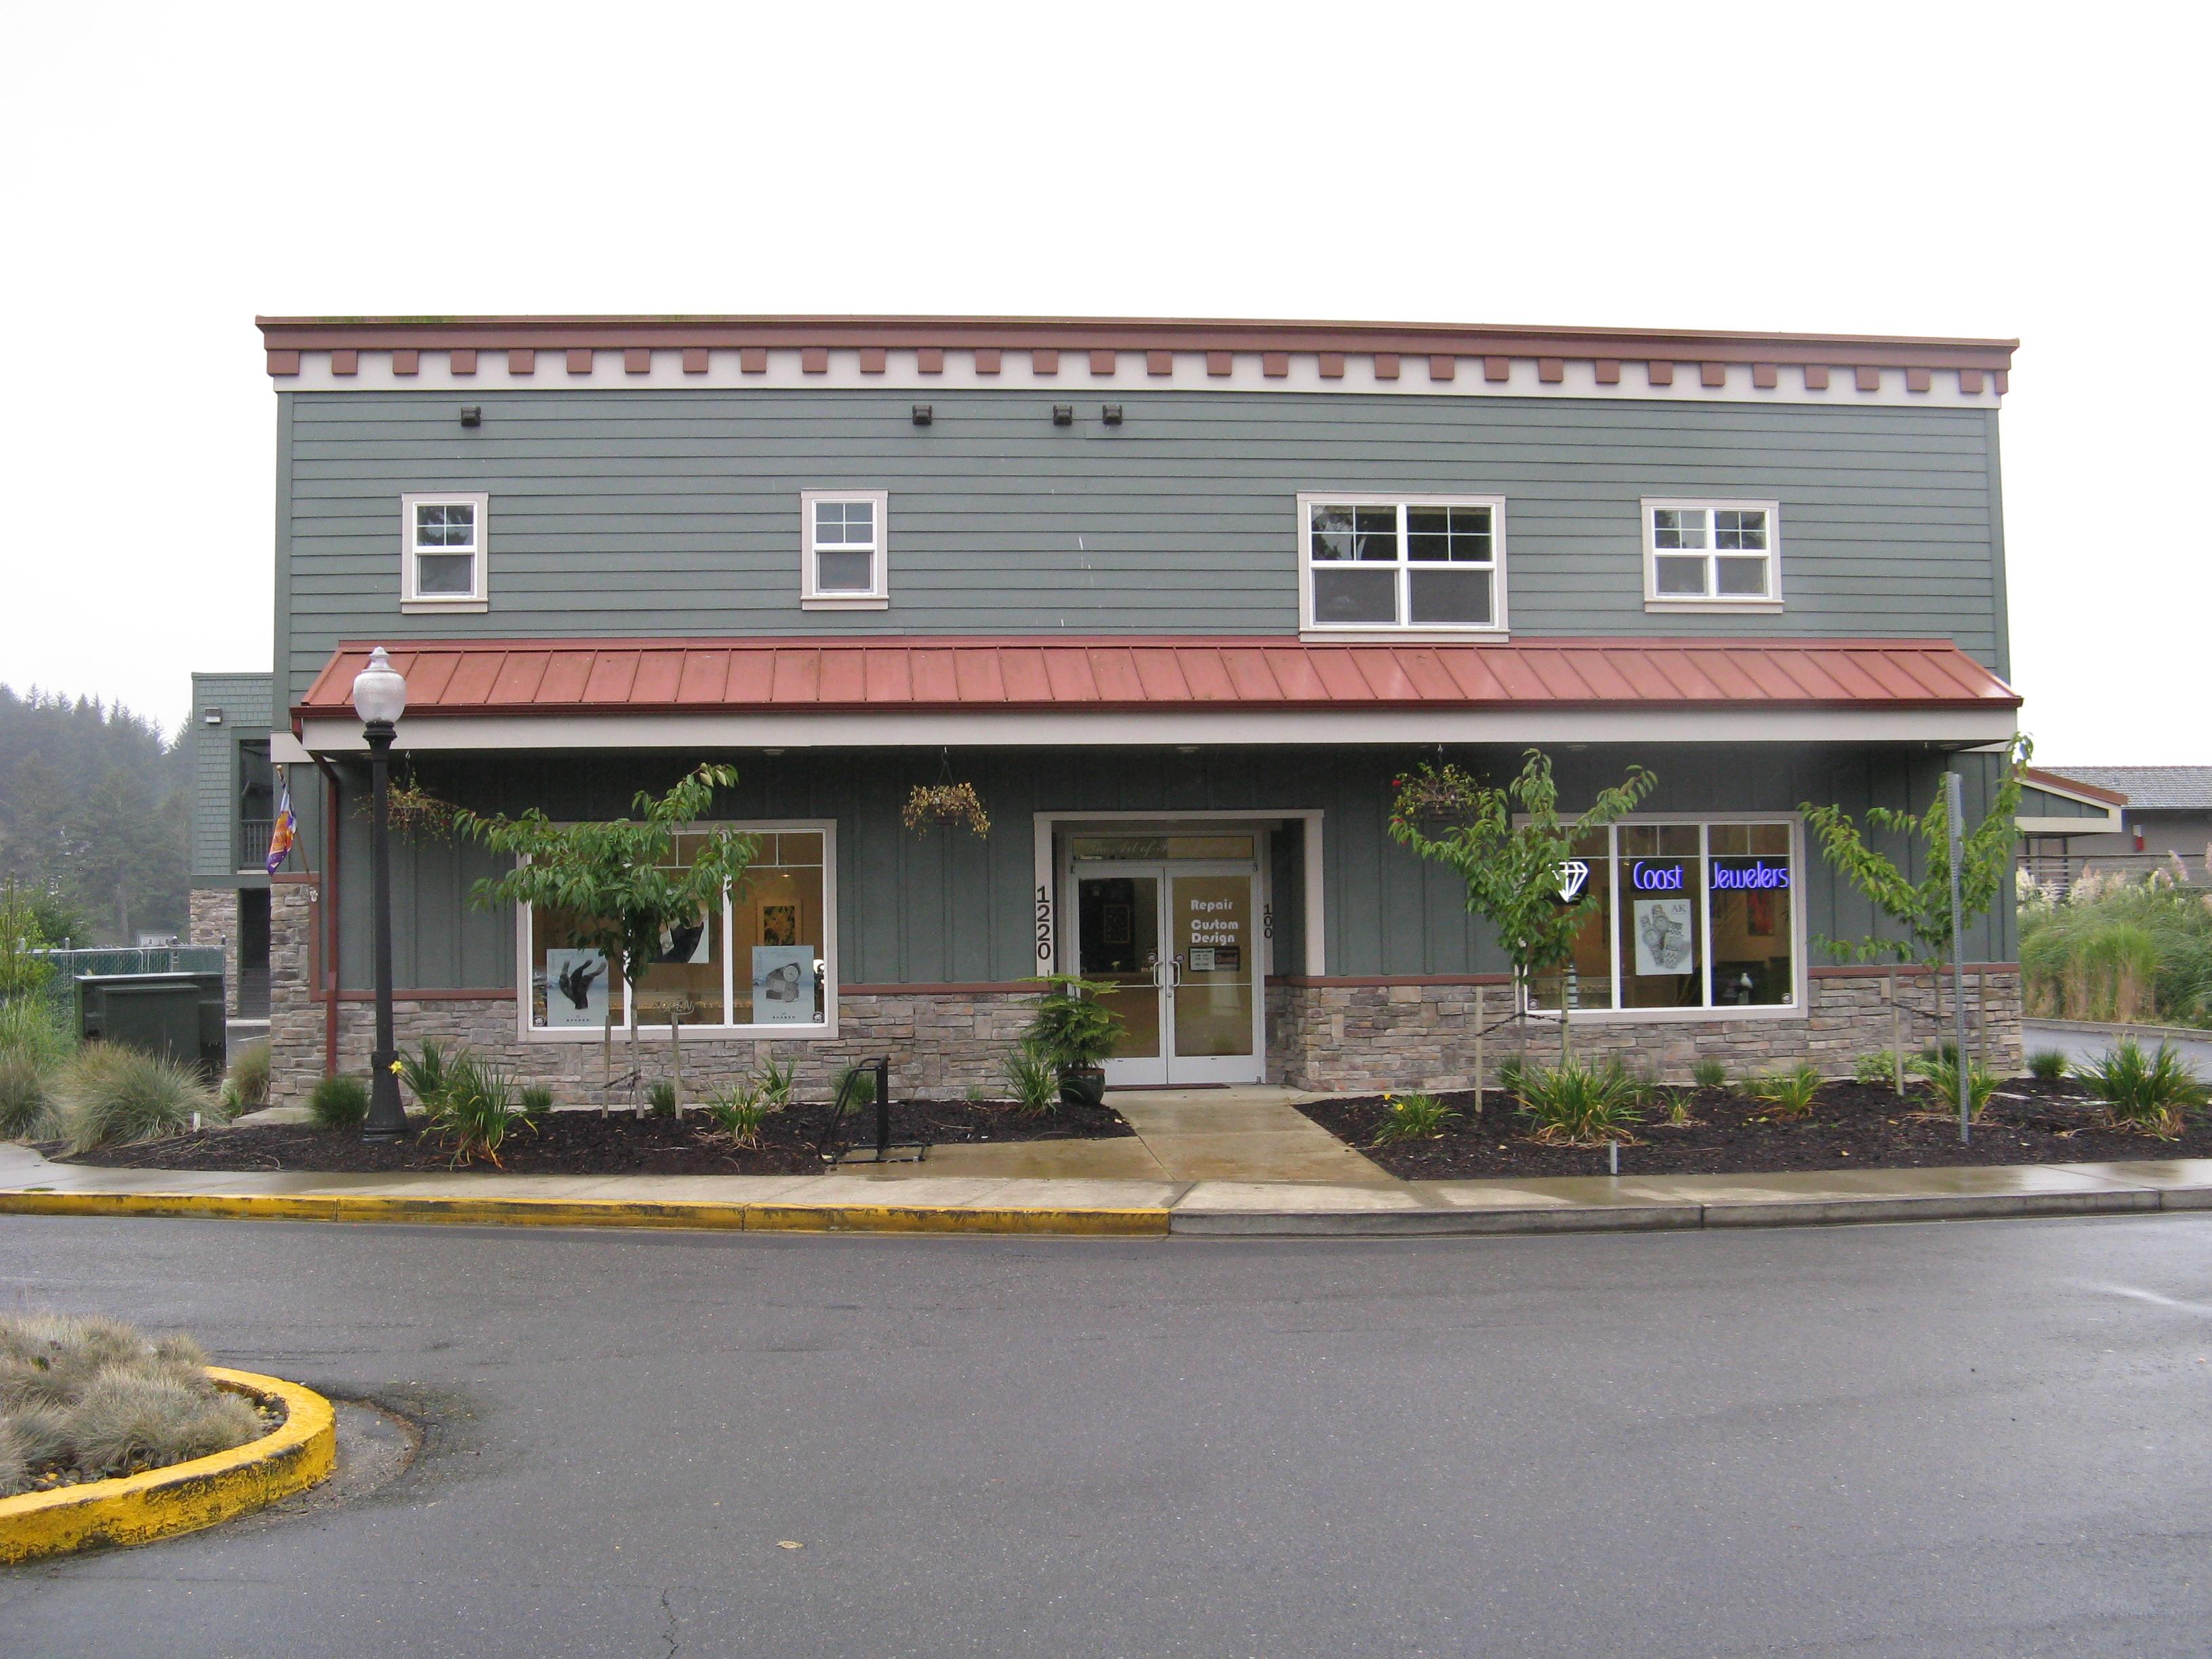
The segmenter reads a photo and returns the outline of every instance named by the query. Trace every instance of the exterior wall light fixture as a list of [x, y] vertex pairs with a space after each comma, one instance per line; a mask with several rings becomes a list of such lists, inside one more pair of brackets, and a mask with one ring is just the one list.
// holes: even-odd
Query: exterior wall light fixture
[[1105, 424], [1110, 426], [1120, 426], [1123, 421], [1123, 405], [1117, 404], [1109, 404], [1102, 406], [1102, 417]]
[[1055, 426], [1063, 427], [1073, 426], [1074, 412], [1073, 404], [1057, 404], [1053, 406], [1052, 422]]
[[933, 406], [927, 404], [916, 404], [912, 406], [912, 422], [918, 427], [927, 427], [933, 423]]
[[462, 405], [459, 411], [460, 424], [465, 428], [477, 428], [482, 424], [482, 410], [480, 405]]

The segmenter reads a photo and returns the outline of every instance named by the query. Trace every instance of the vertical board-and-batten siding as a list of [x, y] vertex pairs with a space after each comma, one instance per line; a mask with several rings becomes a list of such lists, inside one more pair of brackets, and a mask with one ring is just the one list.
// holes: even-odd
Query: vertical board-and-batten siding
[[[1993, 413], [1974, 410], [1206, 392], [1117, 393], [1127, 418], [1115, 428], [1072, 391], [938, 392], [931, 427], [914, 427], [904, 392], [723, 391], [285, 393], [280, 396], [277, 660], [296, 699], [341, 639], [895, 633], [1292, 633], [1299, 624], [1296, 494], [1320, 489], [1500, 494], [1506, 498], [1510, 623], [1516, 635], [1916, 635], [1948, 637], [1991, 665], [2004, 665]], [[1779, 501], [1786, 608], [1778, 615], [1653, 615], [1644, 611], [1641, 498], [1686, 495]], [[842, 487], [889, 490], [891, 604], [883, 611], [806, 611], [799, 605], [799, 491]], [[399, 495], [437, 489], [489, 492], [489, 607], [483, 613], [399, 614]], [[1049, 406], [1073, 396], [1077, 424], [1055, 428]], [[480, 428], [459, 425], [461, 401], [483, 406]]]
[[[938, 778], [938, 757], [887, 751], [734, 756], [741, 783], [717, 804], [716, 816], [733, 819], [830, 818], [838, 824], [838, 974], [847, 984], [1012, 982], [1034, 972], [1032, 826], [1034, 813], [1323, 811], [1324, 941], [1331, 975], [1406, 976], [1503, 971], [1506, 964], [1486, 926], [1465, 914], [1463, 889], [1446, 868], [1421, 860], [1387, 836], [1389, 778], [1418, 757], [1409, 750], [1052, 752], [989, 750], [951, 754], [953, 775], [975, 783], [994, 819], [988, 840], [944, 828], [920, 836], [903, 829], [899, 810], [912, 784]], [[1858, 817], [1871, 805], [1924, 811], [1937, 791], [1944, 757], [1920, 751], [1747, 745], [1744, 749], [1602, 747], [1556, 757], [1563, 799], [1571, 808], [1639, 762], [1660, 780], [1648, 811], [1793, 813], [1802, 802], [1838, 802]], [[514, 985], [513, 915], [471, 905], [471, 884], [497, 867], [481, 849], [431, 836], [401, 842], [394, 857], [395, 972], [402, 988], [478, 989]], [[637, 788], [664, 788], [687, 757], [424, 757], [417, 775], [432, 790], [485, 811], [539, 806], [558, 819], [619, 813]], [[342, 938], [346, 985], [368, 985], [368, 826], [350, 800], [343, 811]], [[1809, 848], [1798, 893], [1811, 935], [1851, 940], [1877, 931], [1875, 914]], [[1299, 886], [1287, 854], [1275, 863], [1279, 962], [1301, 967]], [[1972, 929], [1972, 959], [2010, 962], [2017, 951], [2008, 884], [1991, 915]], [[1999, 776], [1996, 756], [1962, 756], [1969, 813], [1978, 821]], [[1494, 778], [1511, 775], [1520, 759], [1510, 749], [1468, 749], [1451, 757]], [[1919, 878], [1922, 850], [1886, 836], [1877, 842]]]
[[[238, 744], [248, 738], [267, 739], [273, 718], [272, 677], [267, 673], [197, 673], [193, 678], [193, 703], [191, 717], [191, 870], [195, 884], [232, 885], [240, 861], [235, 842], [240, 782], [237, 758]], [[204, 717], [209, 709], [221, 709], [224, 718], [220, 726], [208, 726]]]

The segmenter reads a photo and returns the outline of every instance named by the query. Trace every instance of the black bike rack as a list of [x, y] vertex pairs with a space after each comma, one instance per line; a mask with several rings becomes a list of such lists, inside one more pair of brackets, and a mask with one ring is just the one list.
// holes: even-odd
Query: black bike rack
[[[925, 1160], [932, 1143], [926, 1139], [894, 1143], [891, 1139], [888, 1055], [858, 1062], [843, 1078], [817, 1151], [823, 1160], [834, 1167], [848, 1161], [880, 1164], [896, 1161], [920, 1162]], [[866, 1083], [873, 1083], [875, 1130], [873, 1145], [855, 1148], [841, 1137], [848, 1113]]]

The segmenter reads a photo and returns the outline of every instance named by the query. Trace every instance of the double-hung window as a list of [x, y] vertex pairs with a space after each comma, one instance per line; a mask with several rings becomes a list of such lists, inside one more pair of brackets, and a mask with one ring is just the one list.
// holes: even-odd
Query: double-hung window
[[1771, 501], [1703, 500], [1646, 500], [1643, 504], [1646, 550], [1646, 598], [1650, 608], [1777, 608], [1781, 599], [1778, 505]]
[[1304, 627], [1316, 630], [1502, 630], [1505, 625], [1504, 500], [1495, 496], [1435, 495], [1410, 496], [1308, 493], [1299, 495]]
[[402, 495], [402, 604], [404, 611], [484, 610], [487, 603], [487, 538], [488, 495], [482, 493], [453, 494], [410, 493]]
[[888, 605], [887, 492], [884, 491], [802, 491], [802, 601], [807, 608], [882, 608]]

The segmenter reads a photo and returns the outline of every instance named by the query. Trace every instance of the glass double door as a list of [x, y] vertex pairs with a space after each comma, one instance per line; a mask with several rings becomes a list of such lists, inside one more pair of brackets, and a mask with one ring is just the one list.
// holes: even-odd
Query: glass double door
[[1106, 1066], [1108, 1083], [1117, 1086], [1261, 1081], [1264, 1070], [1255, 872], [1249, 864], [1083, 863], [1077, 867], [1077, 970], [1084, 978], [1116, 987], [1102, 999], [1123, 1017], [1121, 1043]]

